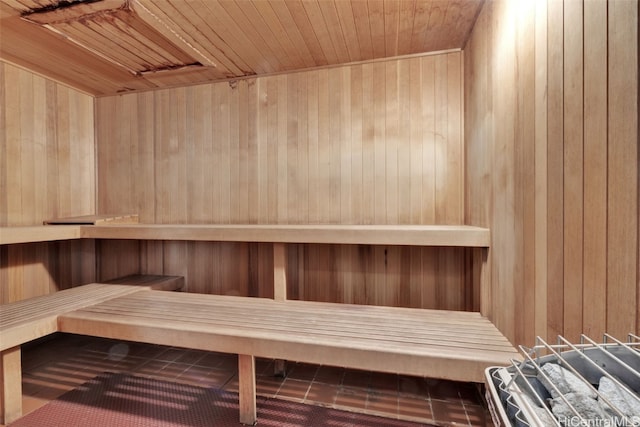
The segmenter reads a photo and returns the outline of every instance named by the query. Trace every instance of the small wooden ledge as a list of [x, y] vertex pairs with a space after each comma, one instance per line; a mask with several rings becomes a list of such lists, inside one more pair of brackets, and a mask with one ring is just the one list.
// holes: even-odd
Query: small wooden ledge
[[89, 215], [72, 217], [51, 219], [43, 222], [46, 225], [94, 225], [117, 224], [134, 224], [139, 222], [139, 216], [136, 214], [126, 214], [122, 215]]

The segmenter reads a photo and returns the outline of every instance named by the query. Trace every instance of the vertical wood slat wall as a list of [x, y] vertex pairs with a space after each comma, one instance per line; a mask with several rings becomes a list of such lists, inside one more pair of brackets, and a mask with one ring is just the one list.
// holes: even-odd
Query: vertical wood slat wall
[[[93, 98], [14, 66], [0, 61], [0, 226], [41, 225], [43, 220], [53, 217], [89, 214], [95, 213], [95, 162]], [[92, 241], [58, 242], [0, 246], [0, 304], [47, 293], [74, 285], [90, 282], [95, 279], [94, 245]]]
[[[353, 66], [242, 81], [232, 88], [226, 83], [98, 99], [98, 152], [94, 152], [93, 98], [0, 61], [0, 226], [39, 224], [43, 218], [94, 213], [97, 184], [101, 211], [141, 212], [145, 222], [380, 222], [397, 223], [462, 222], [492, 227], [493, 240], [490, 259], [493, 288], [483, 296], [493, 301], [493, 321], [516, 343], [532, 344], [534, 336], [584, 332], [596, 336], [606, 330], [618, 335], [640, 329], [638, 193], [638, 5], [636, 1], [524, 2], [487, 2], [464, 53], [464, 68], [455, 54]], [[113, 275], [136, 271], [178, 273], [192, 278], [193, 291], [265, 295], [269, 289], [271, 255], [269, 245], [141, 242], [101, 242], [99, 268], [95, 270], [93, 241], [0, 246], [0, 301], [6, 302]], [[459, 308], [462, 303], [462, 250], [296, 245], [289, 250], [289, 275], [295, 278], [290, 294], [303, 298]], [[463, 118], [449, 120], [463, 104], [449, 72], [464, 72], [464, 153], [454, 138]], [[443, 164], [462, 169], [442, 182], [455, 190], [437, 195]], [[323, 197], [331, 197], [341, 203], [322, 203]], [[94, 181], [96, 155], [98, 159], [98, 182]]]
[[552, 339], [560, 333], [576, 341], [581, 331], [596, 338], [606, 331], [620, 337], [639, 330], [640, 267], [638, 194], [640, 189], [638, 141], [638, 3], [630, 0], [586, 1], [569, 0], [529, 2], [491, 1], [484, 6], [465, 50], [465, 80], [466, 220], [469, 224], [489, 226], [492, 231], [491, 257], [493, 321], [513, 342], [531, 345], [536, 334]]
[[[322, 69], [260, 78], [101, 98], [96, 101], [98, 160], [98, 196], [100, 213], [119, 211], [138, 212], [143, 223], [290, 223], [377, 224], [461, 224], [463, 219], [462, 54], [450, 53]], [[310, 245], [289, 246], [289, 295], [306, 299], [461, 309], [473, 304], [464, 300], [464, 249], [452, 249]], [[190, 291], [262, 295], [269, 296], [272, 252], [268, 245], [182, 242], [102, 242], [99, 275], [103, 278], [137, 271], [185, 275]]]

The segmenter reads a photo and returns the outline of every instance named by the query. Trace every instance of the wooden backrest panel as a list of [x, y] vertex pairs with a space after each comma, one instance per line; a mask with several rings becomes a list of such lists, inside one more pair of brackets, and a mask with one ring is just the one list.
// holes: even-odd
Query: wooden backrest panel
[[100, 98], [96, 100], [99, 213], [138, 212], [142, 223], [387, 224], [463, 224], [462, 80], [461, 52], [452, 53], [341, 67], [214, 84]]

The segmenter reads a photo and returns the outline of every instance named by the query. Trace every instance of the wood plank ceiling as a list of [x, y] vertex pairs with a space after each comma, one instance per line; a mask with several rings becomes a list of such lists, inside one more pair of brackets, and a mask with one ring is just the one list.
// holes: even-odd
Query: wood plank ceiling
[[435, 51], [462, 48], [470, 32], [484, 0], [120, 0], [0, 0], [0, 59], [22, 66], [97, 96], [281, 72]]

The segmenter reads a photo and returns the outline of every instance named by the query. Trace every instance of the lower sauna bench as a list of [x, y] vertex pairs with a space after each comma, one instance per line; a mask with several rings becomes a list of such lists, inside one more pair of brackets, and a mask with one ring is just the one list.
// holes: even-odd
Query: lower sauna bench
[[63, 314], [58, 319], [59, 331], [109, 338], [235, 354], [239, 355], [240, 422], [250, 425], [256, 423], [255, 357], [278, 359], [383, 372], [481, 383], [486, 367], [507, 364], [517, 355], [516, 350], [491, 322], [477, 313], [314, 302], [182, 293], [152, 292], [136, 292]]

